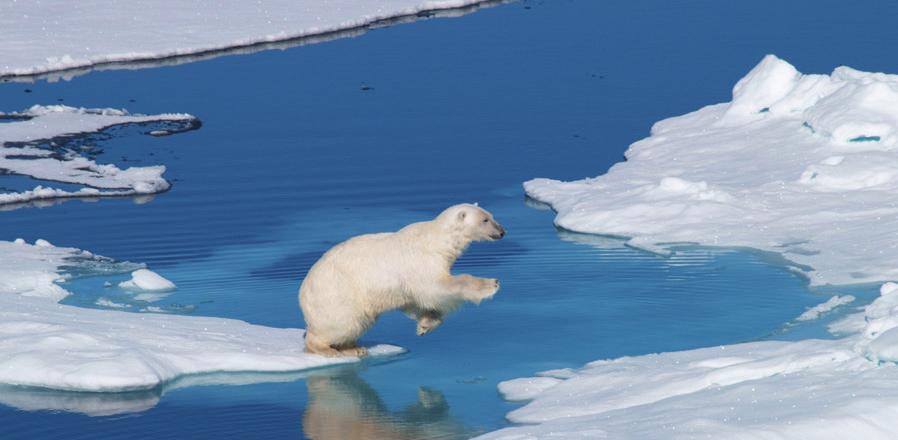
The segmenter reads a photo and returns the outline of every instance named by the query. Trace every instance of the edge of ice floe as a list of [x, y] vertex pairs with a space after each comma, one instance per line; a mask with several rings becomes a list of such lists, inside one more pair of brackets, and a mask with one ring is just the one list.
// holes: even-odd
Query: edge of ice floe
[[257, 37], [194, 48], [178, 48], [160, 52], [139, 52], [96, 56], [83, 60], [74, 60], [67, 56], [54, 59], [52, 65], [34, 66], [27, 68], [0, 68], [0, 80], [32, 82], [41, 79], [52, 81], [60, 79], [68, 80], [94, 70], [141, 68], [175, 65], [205, 60], [232, 54], [248, 54], [266, 50], [283, 49], [361, 35], [366, 31], [425, 19], [458, 17], [481, 9], [508, 3], [515, 0], [427, 0], [421, 5], [392, 14], [370, 17], [359, 22], [333, 26], [321, 29], [307, 29], [290, 33], [270, 34]]

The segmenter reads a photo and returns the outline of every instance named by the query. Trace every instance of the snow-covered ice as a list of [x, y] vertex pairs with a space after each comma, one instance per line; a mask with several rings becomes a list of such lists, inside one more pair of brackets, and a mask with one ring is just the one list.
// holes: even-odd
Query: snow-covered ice
[[[113, 310], [86, 309], [57, 303], [69, 294], [61, 284], [72, 277], [133, 272], [141, 267], [130, 263], [119, 263], [78, 249], [57, 247], [44, 241], [33, 245], [17, 240], [13, 242], [0, 242], [0, 384], [77, 391], [123, 391], [156, 389], [186, 375], [232, 372], [286, 372], [356, 361], [356, 358], [327, 358], [303, 353], [303, 330], [263, 327], [232, 319], [132, 313]], [[399, 347], [381, 345], [370, 348], [373, 356], [393, 355], [402, 351]]]
[[516, 379], [500, 384], [500, 391], [509, 398], [535, 396], [533, 402], [508, 414], [510, 421], [529, 424], [496, 431], [479, 438], [511, 440], [551, 438], [676, 439], [711, 438], [742, 439], [842, 439], [846, 438], [891, 439], [898, 435], [898, 426], [893, 422], [898, 414], [898, 324], [898, 284], [887, 283], [882, 286], [879, 297], [859, 314], [863, 325], [858, 333], [837, 340], [769, 341], [597, 361], [573, 372], [572, 377], [550, 381], [543, 377]]
[[627, 237], [631, 245], [651, 250], [664, 249], [664, 243], [695, 243], [703, 245], [748, 247], [779, 253], [804, 270], [812, 285], [881, 282], [898, 278], [898, 182], [898, 76], [837, 67], [830, 75], [802, 74], [786, 62], [770, 54], [734, 86], [732, 102], [707, 106], [693, 113], [660, 121], [652, 127], [651, 136], [632, 144], [626, 153], [627, 161], [615, 165], [603, 176], [570, 182], [539, 178], [524, 183], [528, 196], [548, 204], [557, 212], [556, 225], [573, 231]]
[[243, 2], [212, 0], [185, 2], [170, 0], [142, 1], [82, 0], [74, 7], [68, 2], [57, 0], [35, 2], [2, 0], [0, 6], [0, 68], [0, 76], [36, 74], [103, 64], [159, 59], [207, 53], [237, 47], [242, 47], [361, 28], [397, 18], [422, 15], [435, 11], [459, 8], [480, 4], [484, 0], [336, 0], [299, 2], [283, 0], [267, 0], [263, 2]]
[[61, 198], [115, 196], [152, 194], [168, 190], [170, 185], [162, 176], [165, 171], [164, 165], [119, 168], [111, 164], [100, 164], [69, 150], [62, 152], [28, 144], [35, 141], [92, 133], [112, 126], [124, 124], [158, 122], [171, 122], [189, 125], [195, 123], [196, 117], [186, 114], [133, 115], [123, 110], [78, 108], [60, 105], [42, 106], [36, 105], [22, 112], [12, 113], [0, 113], [2, 117], [13, 118], [12, 122], [0, 123], [0, 170], [31, 177], [38, 180], [80, 185], [80, 189], [73, 191], [39, 185], [29, 191], [0, 193], [0, 205]]
[[130, 290], [135, 290], [155, 292], [161, 292], [173, 290], [177, 287], [173, 282], [150, 270], [146, 269], [139, 269], [131, 273], [131, 279], [120, 283], [119, 287]]

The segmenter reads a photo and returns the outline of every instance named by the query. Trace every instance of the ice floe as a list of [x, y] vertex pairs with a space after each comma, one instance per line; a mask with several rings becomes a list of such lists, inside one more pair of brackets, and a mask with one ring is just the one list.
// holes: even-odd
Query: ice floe
[[557, 212], [556, 225], [573, 231], [627, 237], [632, 245], [651, 250], [662, 250], [665, 243], [695, 243], [703, 245], [748, 247], [779, 253], [806, 271], [812, 285], [881, 282], [898, 278], [898, 182], [898, 76], [837, 67], [830, 75], [803, 74], [784, 61], [770, 54], [734, 86], [732, 102], [707, 106], [692, 113], [660, 121], [652, 127], [651, 136], [630, 145], [625, 161], [616, 165], [603, 175], [569, 183], [542, 178], [524, 183], [528, 196], [550, 205]]
[[[575, 231], [627, 237], [633, 246], [667, 252], [684, 242], [716, 246], [744, 246], [782, 254], [807, 275], [812, 284], [843, 284], [892, 280], [898, 277], [898, 136], [898, 76], [838, 68], [830, 75], [804, 75], [784, 61], [769, 55], [734, 87], [732, 101], [659, 122], [652, 129], [651, 136], [630, 146], [626, 160], [599, 177], [572, 182], [538, 179], [524, 183], [529, 196], [557, 210], [556, 225]], [[861, 310], [827, 326], [843, 338], [832, 340], [768, 341], [591, 362], [566, 379], [522, 378], [501, 383], [498, 390], [510, 400], [533, 398], [530, 403], [508, 414], [511, 421], [525, 424], [486, 434], [482, 439], [595, 438], [634, 439], [724, 438], [729, 439], [891, 439], [898, 435], [898, 283], [883, 283], [879, 297]], [[842, 294], [806, 311], [796, 321], [812, 320], [856, 298]]]
[[[45, 241], [32, 245], [20, 240], [0, 243], [0, 384], [74, 391], [127, 391], [156, 389], [187, 375], [235, 372], [286, 372], [356, 361], [357, 358], [327, 358], [303, 353], [303, 330], [263, 327], [232, 319], [132, 313], [122, 311], [89, 309], [59, 304], [59, 300], [70, 294], [60, 284], [73, 277], [134, 272], [141, 274], [139, 265], [120, 263], [78, 249], [57, 247]], [[402, 351], [399, 347], [381, 345], [370, 348], [373, 356], [397, 354]]]
[[4, 0], [0, 2], [0, 38], [4, 43], [0, 48], [0, 77], [14, 75], [31, 75], [103, 64], [150, 60], [203, 54], [238, 47], [244, 47], [362, 28], [405, 17], [429, 16], [433, 12], [487, 3], [482, 0], [381, 0], [376, 2], [357, 0], [339, 0], [295, 2], [284, 0], [245, 3], [208, 0], [187, 3], [172, 0], [119, 2], [112, 0], [84, 0], [74, 9], [59, 1], [23, 2]]
[[482, 439], [518, 440], [548, 438], [679, 439], [706, 438], [751, 439], [842, 439], [846, 438], [889, 439], [898, 435], [898, 426], [894, 422], [898, 409], [898, 321], [898, 284], [887, 283], [880, 289], [880, 296], [859, 315], [861, 326], [856, 333], [838, 340], [768, 341], [597, 361], [571, 373], [570, 378], [549, 380], [545, 377], [515, 379], [500, 384], [499, 390], [507, 399], [534, 398], [529, 404], [510, 413], [510, 421], [529, 424], [508, 428], [485, 435]]
[[164, 165], [121, 168], [111, 164], [100, 164], [73, 151], [62, 148], [44, 148], [34, 142], [92, 133], [114, 125], [157, 122], [169, 122], [183, 124], [187, 127], [197, 123], [196, 117], [186, 114], [133, 115], [124, 110], [110, 109], [88, 109], [60, 105], [44, 106], [36, 105], [22, 112], [0, 114], [13, 121], [0, 124], [0, 171], [26, 176], [43, 181], [77, 185], [82, 187], [76, 190], [67, 190], [40, 185], [28, 191], [0, 193], [0, 205], [64, 198], [137, 195], [158, 193], [169, 189], [170, 185], [162, 176], [166, 169]]

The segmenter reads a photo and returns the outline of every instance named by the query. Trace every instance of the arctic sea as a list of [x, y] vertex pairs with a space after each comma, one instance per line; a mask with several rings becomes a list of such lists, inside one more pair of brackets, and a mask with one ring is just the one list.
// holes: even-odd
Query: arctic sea
[[[506, 226], [509, 235], [500, 242], [474, 245], [455, 271], [500, 278], [503, 286], [495, 300], [462, 309], [430, 336], [415, 337], [414, 323], [398, 313], [385, 316], [362, 342], [403, 345], [409, 353], [391, 359], [299, 374], [267, 377], [268, 383], [174, 388], [134, 394], [66, 393], [0, 388], [2, 438], [350, 438], [354, 435], [390, 438], [461, 438], [507, 426], [504, 415], [518, 405], [501, 400], [496, 383], [554, 368], [577, 367], [591, 360], [774, 338], [827, 337], [824, 326], [844, 311], [796, 326], [793, 318], [835, 294], [850, 293], [866, 304], [875, 294], [875, 287], [807, 289], [807, 282], [774, 256], [742, 250], [684, 247], [667, 257], [625, 247], [621, 240], [571, 233], [552, 227], [552, 212], [525, 200], [520, 183], [537, 176], [568, 180], [590, 176], [619, 162], [628, 144], [647, 135], [652, 122], [729, 99], [732, 83], [767, 53], [776, 53], [804, 71], [829, 71], [839, 63], [870, 71], [898, 71], [888, 43], [896, 7], [862, 3], [825, 2], [726, 4], [709, 1], [673, 5], [647, 2], [560, 0], [513, 2], [459, 17], [423, 20], [322, 43], [168, 66], [93, 72], [68, 81], [0, 82], [1, 111], [21, 110], [37, 104], [124, 108], [139, 113], [188, 112], [203, 120], [201, 129], [166, 137], [147, 136], [145, 127], [120, 127], [88, 140], [101, 149], [98, 160], [123, 166], [165, 164], [172, 190], [152, 198], [61, 202], [0, 212], [0, 239], [44, 239], [119, 259], [145, 263], [178, 285], [177, 291], [156, 304], [167, 312], [235, 318], [275, 327], [304, 327], [295, 294], [304, 273], [328, 247], [354, 234], [391, 230], [430, 217], [454, 202], [478, 202]], [[124, 277], [98, 277], [71, 282], [69, 303], [91, 307]], [[3, 175], [0, 186], [19, 186], [20, 182]], [[253, 377], [235, 377], [234, 382], [254, 382]]]

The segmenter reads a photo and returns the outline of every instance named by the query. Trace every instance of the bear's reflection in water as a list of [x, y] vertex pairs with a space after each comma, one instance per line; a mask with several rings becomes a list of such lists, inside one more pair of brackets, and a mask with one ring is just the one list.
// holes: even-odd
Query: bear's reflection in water
[[392, 440], [415, 439], [454, 439], [469, 438], [473, 433], [450, 415], [449, 406], [441, 392], [422, 387], [418, 389], [417, 401], [403, 410], [391, 411], [380, 398], [376, 391], [361, 378], [356, 367], [329, 371], [311, 375], [306, 380], [308, 392], [308, 402], [302, 421], [305, 436], [313, 440], [324, 440], [387, 439]]

